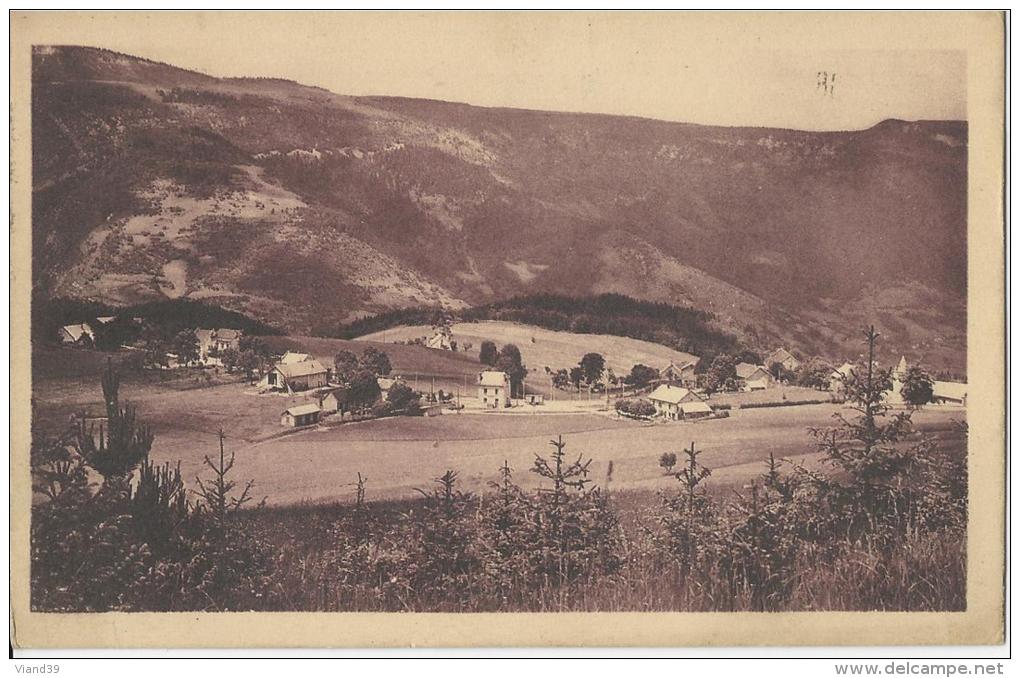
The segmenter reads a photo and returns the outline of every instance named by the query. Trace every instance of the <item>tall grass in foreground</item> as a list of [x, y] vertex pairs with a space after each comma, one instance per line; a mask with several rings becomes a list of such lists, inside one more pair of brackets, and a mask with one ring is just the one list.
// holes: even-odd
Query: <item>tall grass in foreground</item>
[[[233, 461], [221, 447], [218, 461], [206, 459], [212, 480], [200, 481], [192, 503], [178, 471], [147, 461], [152, 436], [118, 400], [118, 380], [109, 372], [103, 382], [109, 417], [105, 432], [78, 427], [67, 439], [34, 439], [33, 468], [37, 492], [49, 498], [32, 511], [32, 606], [39, 611], [163, 610], [592, 611], [965, 610], [967, 485], [966, 456], [917, 436], [907, 413], [887, 417], [882, 394], [889, 388], [890, 376], [873, 365], [875, 334], [870, 330], [868, 363], [847, 377], [844, 387], [856, 416], [837, 415], [833, 427], [812, 431], [829, 469], [822, 473], [770, 458], [759, 476], [733, 499], [711, 493], [711, 475], [693, 442], [668, 466], [677, 484], [660, 494], [612, 493], [596, 487], [589, 477], [590, 459], [568, 456], [562, 437], [552, 441], [548, 457], [537, 453], [531, 471], [544, 481], [537, 491], [520, 488], [508, 463], [496, 470], [489, 492], [477, 495], [460, 491], [455, 470], [448, 471], [411, 501], [371, 504], [367, 484], [358, 474], [356, 503], [341, 506], [248, 509], [253, 484], [240, 485], [228, 477]], [[98, 491], [88, 484], [87, 467], [104, 476]]]

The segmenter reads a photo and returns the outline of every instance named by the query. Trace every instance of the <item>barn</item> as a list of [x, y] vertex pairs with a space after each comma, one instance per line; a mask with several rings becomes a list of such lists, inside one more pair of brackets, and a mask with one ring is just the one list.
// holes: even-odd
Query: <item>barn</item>
[[944, 381], [935, 381], [933, 385], [933, 401], [936, 403], [966, 406], [967, 400], [967, 383], [952, 382]]
[[276, 390], [300, 391], [323, 387], [328, 385], [330, 371], [317, 360], [309, 360], [287, 364], [278, 363], [265, 375], [260, 383], [260, 387]]
[[289, 427], [298, 427], [310, 425], [317, 423], [320, 419], [321, 415], [321, 411], [318, 404], [314, 403], [308, 403], [306, 404], [294, 406], [284, 411], [281, 416], [281, 425]]

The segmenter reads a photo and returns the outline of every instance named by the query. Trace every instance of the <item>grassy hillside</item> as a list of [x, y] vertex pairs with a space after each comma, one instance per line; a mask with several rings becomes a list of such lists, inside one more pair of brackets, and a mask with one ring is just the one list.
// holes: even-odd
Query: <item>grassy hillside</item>
[[[521, 352], [524, 363], [530, 369], [532, 379], [546, 380], [544, 367], [555, 370], [575, 366], [586, 352], [596, 352], [603, 355], [608, 366], [621, 376], [629, 372], [633, 365], [639, 363], [658, 368], [672, 362], [681, 364], [694, 358], [692, 354], [677, 351], [655, 343], [623, 337], [547, 330], [539, 327], [503, 321], [480, 321], [472, 323], [457, 323], [453, 325], [453, 337], [461, 348], [465, 342], [472, 344], [471, 356], [477, 358], [481, 341], [492, 340], [499, 346], [509, 343], [516, 344]], [[402, 326], [360, 337], [357, 341], [406, 341], [433, 334], [430, 325]]]
[[431, 349], [421, 346], [409, 346], [389, 343], [388, 341], [361, 341], [299, 336], [267, 337], [266, 342], [274, 352], [282, 353], [288, 350], [308, 353], [327, 364], [332, 365], [335, 355], [341, 350], [349, 350], [359, 354], [370, 344], [383, 351], [389, 356], [394, 374], [420, 374], [454, 376], [467, 376], [474, 379], [482, 368], [478, 360], [477, 352], [454, 352]]
[[[370, 313], [433, 302], [457, 308], [538, 292], [578, 295], [613, 292], [712, 311], [724, 330], [749, 343], [778, 344], [839, 359], [854, 345], [861, 319], [879, 323], [889, 348], [964, 368], [965, 344], [967, 123], [887, 121], [868, 130], [827, 133], [701, 126], [622, 117], [485, 108], [435, 101], [347, 97], [281, 80], [215, 78], [100, 50], [41, 46], [33, 54], [33, 237], [36, 286], [47, 295], [96, 299], [121, 304], [176, 297], [202, 298], [296, 332], [320, 333]], [[905, 319], [903, 299], [924, 305]]]

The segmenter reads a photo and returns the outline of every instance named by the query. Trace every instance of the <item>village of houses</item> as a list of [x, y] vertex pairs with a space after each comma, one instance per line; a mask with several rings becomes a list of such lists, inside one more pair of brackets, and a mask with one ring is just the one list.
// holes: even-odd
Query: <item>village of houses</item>
[[[351, 401], [349, 385], [331, 364], [308, 353], [289, 350], [268, 360], [254, 379], [243, 386], [245, 394], [258, 397], [289, 396], [289, 404], [278, 413], [281, 430], [311, 428], [324, 423], [339, 423], [395, 414], [410, 414], [431, 417], [447, 414], [546, 414], [585, 413], [642, 420], [651, 424], [728, 417], [731, 410], [740, 408], [739, 401], [720, 402], [720, 395], [781, 391], [786, 384], [783, 375], [793, 375], [803, 362], [785, 348], [777, 348], [759, 363], [737, 362], [724, 389], [708, 390], [697, 357], [684, 362], [649, 366], [654, 373], [639, 384], [610, 378], [608, 369], [598, 382], [553, 387], [550, 379], [540, 378], [534, 368], [515, 389], [509, 373], [494, 368], [479, 370], [472, 384], [463, 378], [461, 387], [444, 392], [387, 369], [373, 372], [375, 388], [369, 388], [370, 400]], [[187, 366], [224, 369], [221, 357], [240, 349], [244, 334], [241, 330], [226, 328], [194, 328], [198, 358], [187, 365], [180, 365], [175, 354], [168, 354], [163, 369]], [[952, 407], [966, 407], [967, 383], [932, 381], [931, 404]], [[855, 367], [850, 361], [831, 368], [826, 383], [815, 385], [820, 397], [811, 402], [840, 402], [842, 385]], [[97, 334], [88, 322], [60, 327], [59, 342], [68, 347], [93, 346]], [[893, 408], [907, 406], [900, 390], [911, 366], [903, 356], [892, 371], [892, 389], [887, 392], [886, 404]], [[435, 351], [457, 351], [448, 327], [439, 327], [433, 334], [414, 342]], [[393, 403], [396, 390], [405, 394], [398, 406], [373, 413], [373, 405]], [[787, 400], [785, 392], [772, 403], [767, 398], [758, 402], [779, 406], [803, 404]], [[114, 316], [96, 317], [98, 325], [113, 322]], [[545, 389], [531, 387], [541, 381]], [[294, 405], [295, 394], [303, 397]]]

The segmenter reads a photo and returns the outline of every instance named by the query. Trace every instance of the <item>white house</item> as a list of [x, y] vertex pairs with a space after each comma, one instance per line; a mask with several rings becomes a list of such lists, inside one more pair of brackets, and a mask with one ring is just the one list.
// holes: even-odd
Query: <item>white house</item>
[[712, 408], [694, 392], [686, 388], [664, 384], [656, 388], [648, 397], [655, 407], [657, 415], [672, 420], [705, 416], [712, 414]]
[[288, 364], [277, 363], [263, 378], [258, 386], [276, 390], [299, 391], [322, 387], [328, 384], [330, 371], [317, 360], [311, 360]]
[[478, 382], [479, 398], [484, 408], [492, 408], [509, 407], [511, 403], [510, 396], [510, 383], [507, 373], [500, 371], [482, 371], [479, 376]]
[[59, 336], [62, 343], [69, 345], [85, 345], [94, 344], [95, 340], [95, 335], [91, 326], [85, 322], [80, 324], [68, 325], [61, 327], [59, 331]]
[[748, 363], [738, 363], [735, 367], [737, 378], [743, 383], [743, 390], [748, 391], [764, 390], [772, 386], [774, 382], [773, 377], [765, 367], [761, 365], [755, 365]]
[[315, 403], [309, 403], [290, 407], [281, 414], [281, 425], [289, 427], [297, 427], [309, 425], [316, 423], [320, 420], [321, 414], [319, 405]]

